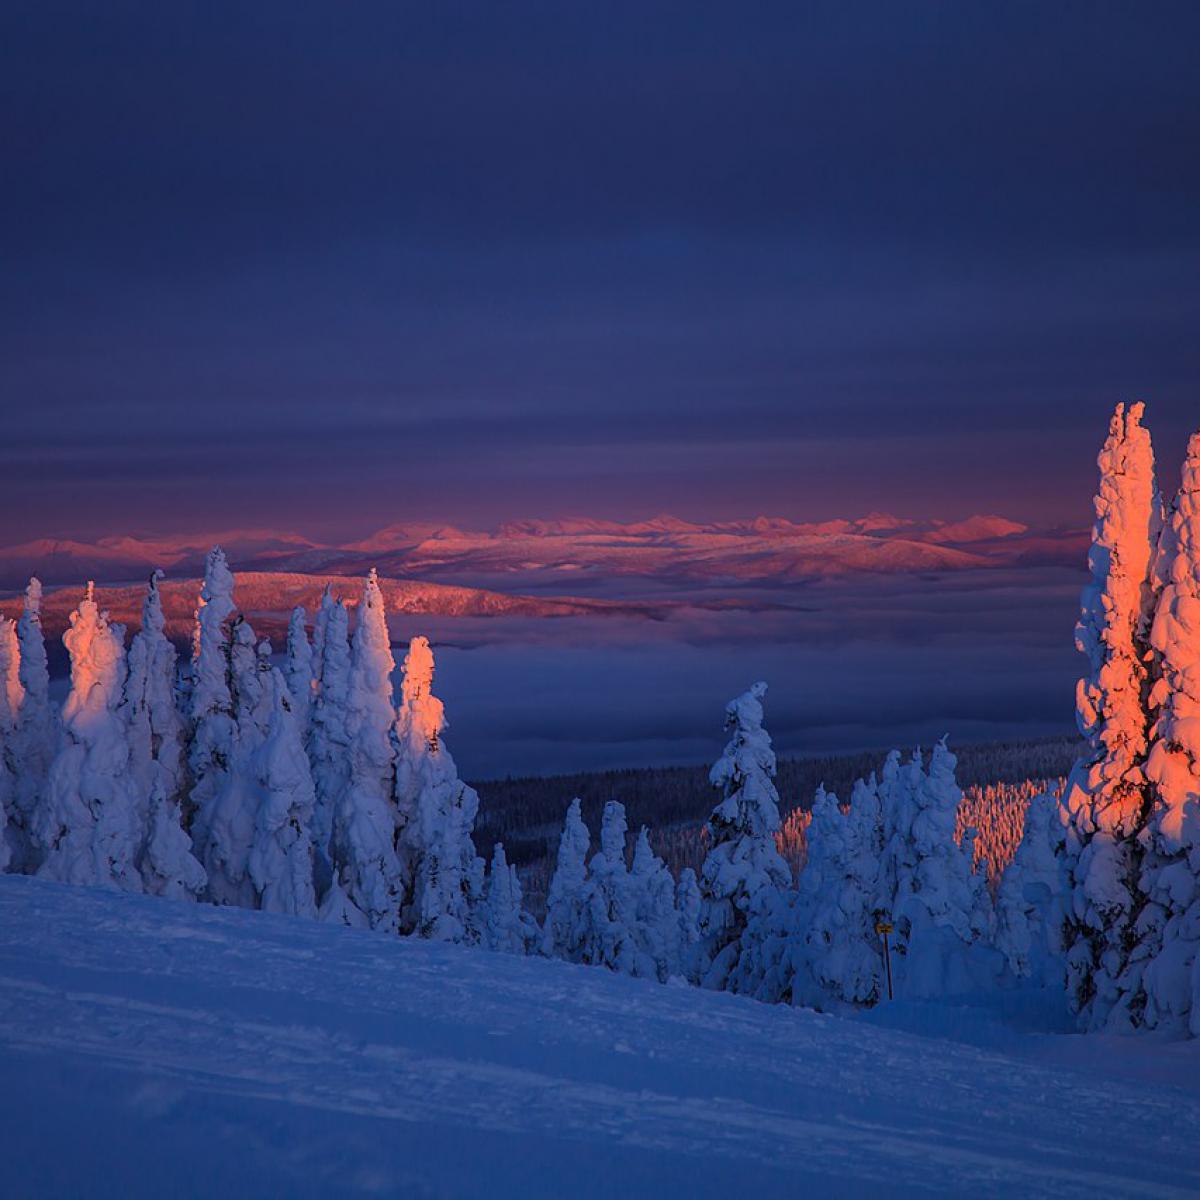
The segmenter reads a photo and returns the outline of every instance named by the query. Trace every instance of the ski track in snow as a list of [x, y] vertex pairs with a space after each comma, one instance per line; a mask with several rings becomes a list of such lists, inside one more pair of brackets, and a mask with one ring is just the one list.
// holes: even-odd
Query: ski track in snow
[[1025, 1054], [973, 1046], [693, 989], [619, 978], [606, 971], [330, 928], [307, 922], [5, 877], [0, 880], [0, 1136], [8, 1196], [297, 1195], [515, 1196], [760, 1195], [1186, 1196], [1200, 1194], [1200, 1093], [1087, 1069], [1041, 1066], [1037, 1039]]

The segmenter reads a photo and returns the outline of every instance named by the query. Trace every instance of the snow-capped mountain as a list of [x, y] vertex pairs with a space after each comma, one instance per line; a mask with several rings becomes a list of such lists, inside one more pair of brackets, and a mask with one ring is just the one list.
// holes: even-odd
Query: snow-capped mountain
[[219, 543], [238, 570], [299, 574], [359, 575], [373, 566], [387, 577], [453, 581], [475, 586], [508, 585], [523, 578], [540, 587], [575, 580], [637, 577], [670, 581], [771, 583], [866, 573], [942, 572], [1027, 561], [1081, 564], [1084, 535], [1076, 531], [1036, 531], [1001, 516], [974, 516], [962, 521], [915, 522], [879, 512], [857, 519], [803, 523], [780, 517], [698, 524], [663, 514], [644, 521], [624, 523], [588, 518], [513, 521], [484, 532], [428, 523], [393, 524], [366, 538], [337, 544], [324, 543], [292, 532], [239, 530], [177, 536], [114, 536], [91, 541], [45, 539], [0, 549], [0, 586], [16, 588], [35, 573], [47, 584], [76, 583], [87, 577], [106, 582], [134, 581], [157, 566], [175, 575], [199, 573], [207, 549]]
[[[411, 580], [380, 579], [380, 585], [389, 614], [459, 617], [554, 617], [600, 615], [660, 615], [666, 606], [585, 598], [526, 596]], [[359, 603], [360, 581], [346, 576], [271, 572], [240, 572], [236, 579], [235, 597], [239, 610], [248, 617], [261, 635], [277, 639], [286, 631], [289, 612], [298, 604], [315, 613], [327, 583], [351, 610]], [[164, 580], [159, 587], [168, 636], [182, 642], [191, 637], [201, 580]], [[145, 594], [145, 583], [118, 586], [100, 586], [95, 589], [96, 600], [112, 621], [138, 628]], [[45, 592], [42, 607], [42, 627], [54, 639], [63, 632], [84, 590], [79, 582]], [[0, 615], [16, 618], [21, 610], [21, 599], [0, 601]]]

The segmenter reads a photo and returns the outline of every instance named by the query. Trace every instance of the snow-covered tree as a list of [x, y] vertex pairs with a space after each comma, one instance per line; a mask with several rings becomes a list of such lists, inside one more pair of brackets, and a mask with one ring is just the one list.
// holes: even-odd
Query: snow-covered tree
[[140, 840], [134, 791], [129, 773], [128, 734], [118, 713], [125, 673], [124, 628], [110, 623], [97, 607], [90, 582], [85, 595], [62, 638], [70, 656], [71, 687], [63, 709], [59, 747], [50, 769], [46, 800], [35, 813], [33, 832], [42, 852], [40, 876], [68, 883], [111, 886], [138, 892], [142, 886], [135, 862]]
[[481, 900], [482, 865], [471, 839], [479, 802], [477, 792], [462, 782], [441, 736], [447, 727], [442, 702], [432, 694], [434, 660], [427, 638], [413, 638], [404, 662], [400, 704], [395, 729], [398, 751], [396, 763], [396, 796], [400, 825], [400, 844], [406, 877], [412, 881], [411, 898], [404, 908], [402, 929], [426, 937], [449, 941], [471, 941], [477, 930], [472, 911]]
[[[897, 993], [907, 997], [927, 997], [967, 991], [990, 984], [1000, 967], [999, 957], [989, 950], [994, 919], [984, 877], [974, 871], [969, 844], [966, 850], [955, 841], [956, 814], [962, 793], [955, 780], [956, 759], [943, 741], [934, 747], [927, 774], [918, 752], [908, 766], [907, 779], [911, 814], [909, 867], [901, 868], [889, 914], [895, 927], [895, 972]], [[889, 819], [885, 808], [885, 828]]]
[[176, 703], [176, 650], [165, 634], [165, 621], [158, 584], [162, 572], [156, 571], [151, 575], [143, 607], [141, 627], [131, 642], [120, 716], [127, 728], [130, 748], [129, 771], [137, 799], [137, 816], [140, 840], [138, 865], [146, 892], [180, 898], [195, 898], [206, 884], [205, 872], [193, 855], [191, 839], [182, 827], [181, 798], [184, 785], [183, 724]]
[[653, 853], [646, 828], [642, 827], [635, 845], [630, 875], [634, 919], [633, 936], [639, 958], [638, 973], [648, 975], [665, 983], [670, 976], [678, 972], [680, 963], [679, 920], [675, 905], [675, 884], [664, 863]]
[[190, 714], [191, 730], [188, 759], [192, 783], [185, 814], [199, 860], [208, 870], [213, 849], [210, 830], [216, 801], [223, 790], [234, 758], [237, 731], [230, 680], [231, 645], [228, 623], [235, 610], [233, 597], [234, 581], [220, 547], [210, 550], [196, 613], [191, 670]]
[[1033, 797], [1026, 808], [1021, 840], [1015, 855], [1002, 875], [996, 902], [996, 946], [1005, 956], [1011, 971], [1017, 978], [1030, 978], [1043, 984], [1062, 986], [1065, 981], [1065, 966], [1062, 957], [1062, 932], [1066, 891], [1064, 848], [1065, 835], [1059, 802], [1052, 793]]
[[334, 880], [331, 845], [335, 811], [349, 784], [351, 755], [348, 722], [351, 673], [351, 656], [346, 608], [340, 600], [336, 600], [326, 586], [315, 625], [314, 660], [317, 684], [310, 716], [308, 750], [315, 790], [313, 825], [318, 895], [323, 895]]
[[701, 899], [696, 874], [692, 867], [685, 867], [681, 871], [675, 887], [675, 905], [677, 921], [677, 939], [676, 970], [682, 977], [691, 979], [693, 972], [693, 961], [700, 935], [699, 926]]
[[120, 714], [128, 729], [130, 744], [130, 772], [139, 801], [139, 819], [147, 829], [151, 796], [156, 783], [160, 783], [166, 796], [176, 802], [183, 785], [183, 726], [176, 704], [176, 650], [165, 634], [165, 621], [158, 584], [162, 572], [155, 571], [151, 576], [143, 606], [141, 628], [132, 640], [128, 655], [128, 668]]
[[799, 956], [803, 966], [792, 979], [791, 1001], [827, 1011], [874, 1005], [879, 999], [883, 988], [883, 969], [873, 907], [881, 817], [877, 790], [860, 780], [854, 788], [849, 809], [843, 813], [835, 796], [820, 789], [814, 804], [808, 834], [809, 857], [801, 878], [799, 910], [804, 914], [803, 948]]
[[[391, 673], [394, 668], [382, 596], [374, 570], [365, 583], [354, 636], [345, 713], [345, 735], [348, 741], [349, 777], [334, 811], [331, 847], [335, 875], [350, 902], [364, 914], [371, 928], [399, 932], [404, 883], [395, 845], [397, 825], [393, 796], [395, 765]], [[319, 703], [329, 699], [327, 690], [336, 680], [329, 655], [340, 635], [337, 607], [329, 613], [325, 634], [326, 664]]]
[[1145, 903], [1134, 925], [1136, 943], [1117, 985], [1122, 997], [1116, 1008], [1147, 1027], [1200, 1036], [1200, 619], [1200, 433], [1190, 438], [1180, 487], [1163, 534], [1158, 567], [1162, 585], [1151, 630], [1151, 642], [1162, 670], [1150, 700], [1157, 713], [1145, 773], [1152, 787], [1152, 809], [1137, 848], [1144, 853], [1138, 890]]
[[791, 883], [790, 871], [775, 847], [774, 836], [779, 827], [778, 797], [773, 782], [776, 764], [769, 737], [762, 726], [766, 684], [759, 682], [727, 706], [725, 726], [732, 736], [722, 756], [713, 767], [709, 780], [724, 793], [707, 823], [712, 845], [701, 870], [700, 941], [697, 948], [697, 969], [702, 986], [723, 989], [737, 967], [742, 933], [758, 901], [775, 889], [786, 889]]
[[220, 548], [214, 548], [208, 556], [193, 642], [192, 694], [193, 737], [189, 759], [193, 781], [191, 797], [194, 810], [192, 833], [195, 852], [207, 875], [206, 897], [218, 905], [258, 908], [261, 895], [250, 872], [250, 858], [262, 793], [254, 756], [269, 736], [273, 699], [269, 643], [259, 643], [245, 617], [235, 614], [233, 579]]
[[196, 900], [204, 893], [207, 878], [203, 868], [193, 854], [191, 840], [182, 827], [181, 809], [177, 796], [166, 789], [164, 773], [155, 773], [150, 796], [148, 821], [139, 867], [145, 893], [181, 900]]
[[285, 673], [297, 726], [303, 736], [307, 736], [315, 680], [314, 673], [314, 653], [307, 634], [307, 615], [303, 606], [298, 606], [293, 609], [289, 623], [286, 650], [286, 664]]
[[482, 924], [482, 942], [489, 950], [526, 955], [536, 943], [537, 926], [522, 906], [522, 891], [516, 868], [508, 864], [502, 843], [496, 843], [487, 879]]
[[231, 624], [230, 674], [235, 716], [239, 742], [247, 756], [267, 738], [272, 720], [273, 698], [271, 647], [269, 640], [259, 640], [248, 621], [240, 614]]
[[28, 873], [35, 871], [40, 863], [40, 852], [32, 830], [34, 815], [46, 795], [50, 765], [57, 747], [61, 717], [50, 702], [48, 664], [40, 617], [42, 585], [33, 577], [26, 590], [22, 615], [17, 624], [17, 637], [19, 645], [19, 680], [23, 694], [11, 740], [12, 760], [21, 766], [14, 774], [13, 804], [9, 814], [14, 853], [11, 869]]
[[586, 860], [591, 838], [581, 816], [581, 801], [576, 797], [569, 806], [559, 844], [555, 871], [549, 887], [546, 918], [544, 924], [542, 948], [546, 955], [574, 962], [580, 961], [580, 947], [579, 942], [587, 876]]
[[18, 676], [20, 654], [15, 621], [0, 617], [0, 871], [7, 870], [13, 859], [21, 860], [24, 856], [25, 831], [16, 819], [16, 779], [20, 769], [19, 759], [15, 755], [14, 743], [23, 695]]
[[622, 974], [649, 976], [654, 975], [653, 964], [644, 961], [635, 939], [636, 899], [626, 862], [626, 840], [627, 824], [624, 806], [616, 801], [608, 801], [603, 811], [599, 851], [590, 862], [579, 931], [579, 961], [603, 966]]
[[325, 923], [360, 929], [370, 928], [368, 919], [349, 898], [340, 881], [335, 877], [331, 882], [318, 908], [318, 919]]
[[1093, 579], [1082, 595], [1082, 615], [1076, 629], [1076, 645], [1089, 661], [1088, 674], [1079, 681], [1076, 698], [1078, 724], [1090, 747], [1072, 772], [1062, 799], [1066, 814], [1070, 896], [1065, 940], [1070, 997], [1084, 1027], [1120, 1026], [1138, 1020], [1145, 1000], [1139, 984], [1131, 990], [1118, 984], [1128, 967], [1134, 928], [1145, 899], [1138, 882], [1150, 799], [1145, 773], [1154, 654], [1150, 641], [1155, 585], [1154, 554], [1162, 523], [1149, 433], [1141, 424], [1143, 404], [1117, 405], [1098, 463], [1101, 472], [1089, 562]]
[[16, 624], [12, 619], [0, 618], [0, 723], [6, 731], [14, 731], [24, 700], [24, 689], [20, 681], [20, 647]]
[[267, 737], [253, 754], [253, 765], [259, 791], [248, 863], [249, 875], [258, 894], [258, 907], [265, 911], [315, 918], [316, 908], [313, 879], [313, 849], [311, 829], [314, 790], [308, 762], [288, 686], [277, 669], [269, 674], [272, 708]]

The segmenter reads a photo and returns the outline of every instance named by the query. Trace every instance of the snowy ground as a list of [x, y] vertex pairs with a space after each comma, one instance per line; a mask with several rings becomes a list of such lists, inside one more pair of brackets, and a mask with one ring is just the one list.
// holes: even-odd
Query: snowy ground
[[326, 928], [297, 920], [66, 887], [0, 876], [0, 1177], [5, 1197], [280, 1196], [526, 1197], [966, 1195], [1163, 1196], [1200, 1194], [1200, 1056], [1197, 1045], [1039, 1034], [1019, 1026], [1046, 1022], [1039, 1006], [942, 1007], [897, 1005], [867, 1020], [840, 1020], [717, 994], [620, 978], [603, 971]]

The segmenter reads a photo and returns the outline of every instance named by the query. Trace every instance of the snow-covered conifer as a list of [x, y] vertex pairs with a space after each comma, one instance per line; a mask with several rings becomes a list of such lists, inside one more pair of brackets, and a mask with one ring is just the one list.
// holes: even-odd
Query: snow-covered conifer
[[157, 571], [151, 575], [143, 607], [141, 628], [131, 641], [121, 715], [128, 729], [130, 745], [130, 773], [138, 798], [139, 818], [144, 831], [148, 830], [151, 796], [158, 782], [169, 801], [177, 802], [183, 783], [182, 721], [176, 706], [176, 650], [165, 634], [165, 622], [158, 585], [162, 573]]
[[1140, 840], [1149, 807], [1145, 774], [1153, 652], [1150, 637], [1155, 578], [1153, 558], [1162, 520], [1149, 433], [1141, 424], [1143, 405], [1117, 406], [1099, 459], [1100, 477], [1089, 562], [1093, 579], [1082, 595], [1082, 615], [1076, 629], [1076, 646], [1088, 657], [1089, 673], [1078, 684], [1076, 699], [1078, 725], [1091, 748], [1073, 769], [1064, 794], [1070, 887], [1066, 952], [1070, 997], [1085, 1027], [1129, 1024], [1144, 1003], [1140, 988], [1122, 990], [1117, 981], [1126, 973], [1134, 925], [1145, 898], [1138, 884], [1143, 849]]
[[[334, 810], [331, 847], [334, 870], [349, 900], [365, 915], [371, 928], [399, 932], [404, 883], [395, 847], [397, 826], [393, 797], [395, 750], [391, 735], [393, 720], [391, 673], [394, 667], [381, 592], [374, 570], [365, 582], [353, 644], [346, 708], [345, 727], [349, 753], [349, 778]], [[321, 700], [328, 700], [327, 689], [334, 682], [328, 657], [339, 635], [336, 607], [330, 614], [325, 634], [326, 665]]]
[[176, 899], [196, 900], [203, 894], [207, 880], [204, 870], [193, 854], [191, 840], [182, 827], [179, 799], [165, 786], [165, 773], [154, 773], [150, 797], [147, 827], [140, 862], [140, 875], [146, 893]]
[[496, 843], [487, 879], [482, 928], [484, 945], [491, 950], [517, 954], [527, 954], [536, 939], [537, 929], [531, 918], [522, 908], [522, 891], [516, 868], [508, 864], [502, 843]]
[[653, 853], [647, 831], [643, 826], [636, 842], [630, 874], [634, 916], [633, 936], [640, 959], [638, 973], [648, 975], [664, 982], [679, 969], [680, 957], [678, 916], [675, 906], [675, 885], [664, 863]]
[[288, 686], [279, 671], [274, 670], [268, 675], [272, 697], [272, 709], [267, 738], [254, 752], [253, 764], [260, 792], [255, 810], [253, 838], [248, 859], [248, 872], [258, 894], [258, 906], [265, 911], [315, 918], [316, 908], [313, 880], [313, 850], [311, 827], [314, 792], [309, 766]]
[[1014, 976], [1061, 987], [1065, 980], [1062, 952], [1062, 932], [1066, 886], [1063, 844], [1065, 837], [1059, 801], [1049, 793], [1033, 797], [1026, 808], [1020, 845], [1000, 880], [996, 905], [996, 946], [1004, 955]]
[[322, 896], [333, 880], [331, 841], [336, 808], [350, 781], [350, 735], [348, 727], [351, 663], [347, 613], [343, 602], [334, 599], [330, 588], [326, 587], [316, 621], [314, 644], [314, 659], [318, 681], [310, 716], [308, 750], [315, 790], [313, 826], [318, 894]]
[[544, 925], [542, 948], [546, 955], [574, 962], [580, 961], [579, 941], [587, 873], [586, 862], [590, 836], [581, 816], [581, 801], [576, 797], [569, 806], [559, 844], [555, 870], [549, 887], [546, 918]]
[[210, 551], [196, 613], [191, 670], [190, 714], [191, 732], [188, 759], [192, 783], [185, 814], [199, 858], [206, 869], [209, 865], [210, 831], [216, 800], [222, 791], [234, 757], [237, 731], [230, 682], [230, 637], [228, 623], [235, 610], [233, 597], [234, 581], [219, 546]]
[[733, 735], [709, 776], [713, 785], [722, 789], [723, 797], [707, 822], [712, 845], [701, 870], [701, 907], [697, 967], [702, 985], [710, 988], [723, 989], [735, 970], [741, 950], [741, 935], [757, 902], [769, 892], [790, 886], [790, 871], [775, 847], [774, 836], [780, 825], [777, 794], [774, 786], [775, 760], [769, 737], [762, 726], [766, 683], [758, 683], [727, 706], [725, 726]]
[[903, 856], [889, 915], [895, 927], [895, 971], [897, 994], [913, 998], [950, 994], [990, 985], [1000, 967], [999, 956], [989, 949], [994, 921], [983, 875], [974, 872], [969, 846], [965, 849], [955, 842], [956, 812], [962, 796], [955, 779], [956, 758], [942, 741], [933, 749], [928, 774], [923, 770], [920, 753], [915, 753], [907, 771], [907, 799], [913, 800], [909, 855]]
[[860, 780], [855, 786], [850, 807], [843, 813], [835, 796], [820, 789], [814, 803], [808, 834], [809, 857], [801, 878], [799, 912], [803, 914], [802, 946], [790, 991], [790, 1001], [828, 1011], [874, 1005], [881, 995], [883, 966], [878, 947], [873, 900], [876, 883], [876, 841], [880, 818], [877, 790]]
[[68, 883], [111, 886], [138, 892], [142, 887], [135, 861], [139, 842], [135, 795], [128, 769], [129, 751], [127, 732], [118, 714], [125, 672], [124, 628], [110, 623], [97, 607], [90, 582], [84, 598], [70, 620], [70, 626], [63, 637], [71, 662], [71, 688], [65, 704], [58, 750], [51, 766], [45, 802], [36, 811], [33, 831], [42, 853], [40, 876]]
[[368, 929], [370, 926], [367, 918], [349, 898], [339, 879], [334, 878], [329, 885], [318, 909], [318, 918], [321, 922], [359, 929]]
[[677, 932], [676, 971], [685, 978], [693, 978], [693, 962], [699, 937], [699, 922], [701, 902], [699, 887], [695, 872], [691, 867], [685, 867], [680, 873], [675, 889], [675, 905], [677, 920]]
[[17, 640], [17, 624], [6, 617], [0, 617], [0, 871], [6, 871], [15, 858], [20, 865], [26, 856], [24, 825], [17, 820], [17, 781], [20, 770], [17, 741], [17, 725], [25, 695], [20, 680], [20, 647]]
[[23, 611], [17, 625], [19, 649], [19, 680], [23, 694], [11, 741], [13, 761], [21, 766], [14, 774], [13, 806], [9, 814], [14, 853], [11, 869], [28, 873], [35, 871], [40, 863], [40, 852], [32, 830], [34, 815], [46, 794], [50, 764], [57, 748], [60, 717], [50, 702], [48, 664], [40, 617], [42, 586], [37, 578], [32, 578], [25, 593]]
[[1150, 701], [1158, 713], [1145, 773], [1152, 786], [1152, 808], [1138, 847], [1144, 854], [1139, 885], [1145, 904], [1135, 923], [1136, 942], [1118, 986], [1123, 998], [1118, 1005], [1137, 1024], [1200, 1036], [1200, 621], [1200, 433], [1190, 438], [1180, 487], [1164, 531], [1159, 566], [1162, 585], [1151, 632], [1151, 642], [1162, 669]]
[[197, 618], [192, 699], [195, 727], [191, 757], [195, 811], [192, 833], [195, 852], [207, 874], [207, 898], [218, 905], [258, 908], [262, 897], [249, 868], [263, 792], [257, 754], [270, 735], [274, 696], [269, 642], [259, 643], [250, 624], [240, 615], [234, 615], [233, 580], [219, 548], [210, 552]]
[[404, 662], [400, 704], [395, 727], [398, 750], [396, 765], [396, 797], [399, 815], [402, 856], [406, 877], [412, 880], [411, 898], [404, 908], [402, 929], [426, 937], [450, 941], [470, 941], [476, 928], [471, 911], [480, 901], [481, 866], [471, 838], [479, 801], [474, 790], [461, 781], [442, 736], [447, 726], [441, 701], [432, 694], [434, 659], [426, 638], [413, 638]]
[[298, 729], [306, 738], [314, 689], [314, 663], [313, 650], [308, 638], [306, 625], [307, 615], [303, 606], [297, 606], [292, 612], [288, 629], [286, 653], [286, 677]]
[[622, 974], [652, 976], [654, 966], [643, 959], [634, 936], [636, 921], [636, 901], [626, 862], [626, 840], [627, 824], [624, 806], [616, 801], [608, 801], [603, 811], [599, 851], [591, 860], [581, 916], [579, 947], [580, 961], [603, 966]]
[[18, 678], [20, 654], [15, 621], [0, 617], [0, 871], [7, 870], [13, 859], [21, 860], [24, 856], [25, 831], [16, 819], [16, 780], [20, 767], [14, 745], [23, 694]]

